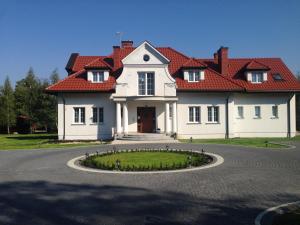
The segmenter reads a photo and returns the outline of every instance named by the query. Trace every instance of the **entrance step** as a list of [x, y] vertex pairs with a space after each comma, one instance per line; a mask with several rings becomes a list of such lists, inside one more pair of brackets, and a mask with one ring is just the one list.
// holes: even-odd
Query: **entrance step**
[[159, 133], [130, 133], [130, 134], [117, 137], [117, 140], [132, 141], [174, 141], [174, 138], [171, 137], [166, 135], [167, 134]]

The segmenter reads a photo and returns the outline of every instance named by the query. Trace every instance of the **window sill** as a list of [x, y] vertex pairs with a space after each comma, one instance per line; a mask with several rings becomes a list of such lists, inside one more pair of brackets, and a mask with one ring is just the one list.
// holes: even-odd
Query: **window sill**
[[206, 124], [220, 124], [220, 122], [206, 122]]
[[244, 117], [236, 117], [236, 119], [244, 119]]
[[261, 119], [261, 117], [255, 117], [252, 119]]
[[70, 125], [86, 125], [86, 123], [73, 123]]
[[200, 80], [198, 81], [188, 81], [188, 83], [193, 83], [200, 82]]
[[187, 122], [187, 124], [201, 124], [201, 122]]
[[102, 122], [98, 122], [100, 123], [90, 123], [90, 125], [103, 125], [105, 123]]
[[279, 119], [279, 117], [272, 117], [269, 119]]

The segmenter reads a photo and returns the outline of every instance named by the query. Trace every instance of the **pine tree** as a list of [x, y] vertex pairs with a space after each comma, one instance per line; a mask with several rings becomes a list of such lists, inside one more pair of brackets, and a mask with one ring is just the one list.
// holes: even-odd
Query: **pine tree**
[[7, 77], [1, 90], [0, 100], [1, 104], [1, 113], [0, 111], [1, 117], [0, 115], [1, 124], [7, 128], [7, 132], [9, 135], [11, 126], [15, 125], [16, 120], [15, 111], [15, 105], [14, 92], [10, 82], [9, 78]]

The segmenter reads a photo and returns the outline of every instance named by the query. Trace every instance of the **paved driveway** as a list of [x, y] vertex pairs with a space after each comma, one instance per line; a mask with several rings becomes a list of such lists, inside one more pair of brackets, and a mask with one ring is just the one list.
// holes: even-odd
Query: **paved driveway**
[[254, 224], [255, 216], [263, 209], [283, 203], [300, 200], [300, 145], [296, 149], [282, 150], [258, 149], [230, 146], [174, 144], [174, 146], [189, 149], [199, 149], [203, 146], [205, 150], [223, 156], [225, 161], [222, 165], [209, 169], [183, 173], [145, 175], [99, 174], [77, 171], [66, 166], [67, 161], [86, 152], [93, 152], [110, 148], [113, 146], [94, 147], [77, 149], [14, 151], [0, 151], [0, 224], [44, 225], [53, 224], [73, 225], [94, 224], [108, 225], [177, 224], [225, 225]]

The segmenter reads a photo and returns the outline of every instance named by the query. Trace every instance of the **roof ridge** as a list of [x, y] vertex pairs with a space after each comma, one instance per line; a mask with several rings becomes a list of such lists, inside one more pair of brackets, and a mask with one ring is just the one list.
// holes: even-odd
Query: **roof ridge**
[[108, 66], [108, 67], [112, 69], [112, 67], [107, 63], [103, 60], [106, 56], [98, 56], [101, 58], [98, 58], [94, 60], [93, 60], [89, 63], [84, 66], [84, 67], [88, 67], [90, 64], [94, 64], [93, 63], [98, 61], [99, 60], [100, 61], [101, 59], [101, 62]]

